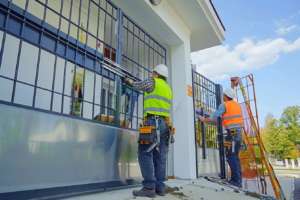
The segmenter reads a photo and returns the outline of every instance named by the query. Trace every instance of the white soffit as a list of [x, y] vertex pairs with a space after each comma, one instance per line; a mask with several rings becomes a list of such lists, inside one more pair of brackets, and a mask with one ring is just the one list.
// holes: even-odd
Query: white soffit
[[216, 12], [214, 10], [212, 5], [209, 0], [167, 0], [170, 5], [175, 11], [189, 29], [191, 33], [190, 37], [191, 41], [191, 52], [197, 51], [203, 49], [222, 44], [225, 39], [225, 32], [220, 21], [217, 16]]

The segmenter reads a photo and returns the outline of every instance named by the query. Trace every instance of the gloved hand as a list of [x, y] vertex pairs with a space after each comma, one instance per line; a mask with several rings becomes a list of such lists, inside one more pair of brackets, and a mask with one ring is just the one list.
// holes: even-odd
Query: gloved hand
[[128, 77], [126, 77], [125, 80], [125, 82], [128, 82], [131, 86], [133, 82], [133, 80]]

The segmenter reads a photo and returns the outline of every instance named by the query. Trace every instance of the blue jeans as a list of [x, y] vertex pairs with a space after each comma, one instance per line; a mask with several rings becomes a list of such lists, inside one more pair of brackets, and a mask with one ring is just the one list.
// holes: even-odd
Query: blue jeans
[[242, 131], [236, 130], [236, 134], [234, 138], [233, 139], [228, 130], [227, 135], [224, 140], [230, 142], [234, 141], [235, 143], [235, 149], [234, 153], [231, 153], [231, 148], [228, 148], [227, 146], [226, 151], [229, 153], [226, 153], [226, 158], [230, 166], [231, 170], [231, 180], [235, 181], [236, 183], [240, 183], [242, 179], [242, 170], [240, 161], [239, 157], [239, 153], [241, 145], [242, 139]]
[[[159, 153], [155, 148], [149, 152], [145, 152], [150, 145], [144, 144], [139, 144], [138, 149], [138, 158], [141, 171], [144, 180], [142, 182], [143, 186], [148, 189], [165, 190], [165, 184], [162, 182], [167, 181], [166, 173], [167, 153], [168, 139], [169, 129], [166, 124], [165, 120], [160, 120], [160, 136], [161, 134], [160, 140]], [[151, 119], [146, 122], [146, 126], [152, 126], [156, 127], [155, 120]]]

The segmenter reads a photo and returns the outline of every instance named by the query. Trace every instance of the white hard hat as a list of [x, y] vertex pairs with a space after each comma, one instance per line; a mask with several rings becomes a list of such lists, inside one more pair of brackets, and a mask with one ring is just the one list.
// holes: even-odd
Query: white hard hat
[[163, 76], [167, 78], [168, 76], [168, 69], [164, 64], [160, 64], [158, 65], [154, 68], [152, 72], [154, 71]]
[[231, 88], [227, 88], [224, 92], [225, 95], [233, 99], [236, 98], [236, 92]]

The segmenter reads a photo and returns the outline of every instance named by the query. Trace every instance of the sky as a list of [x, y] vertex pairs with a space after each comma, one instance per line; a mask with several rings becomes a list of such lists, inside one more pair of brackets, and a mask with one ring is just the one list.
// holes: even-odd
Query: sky
[[300, 4], [300, 0], [253, 0], [249, 1], [241, 0], [212, 0], [213, 3], [226, 29], [225, 36], [225, 40], [222, 45], [195, 52], [191, 54], [192, 63], [197, 64], [197, 71], [218, 84], [222, 85], [224, 90], [231, 86], [230, 78], [235, 76], [242, 77], [253, 73], [255, 86], [256, 98], [260, 127], [264, 126], [264, 119], [270, 111], [276, 119], [280, 118], [283, 111], [286, 107], [291, 106], [300, 105]]

